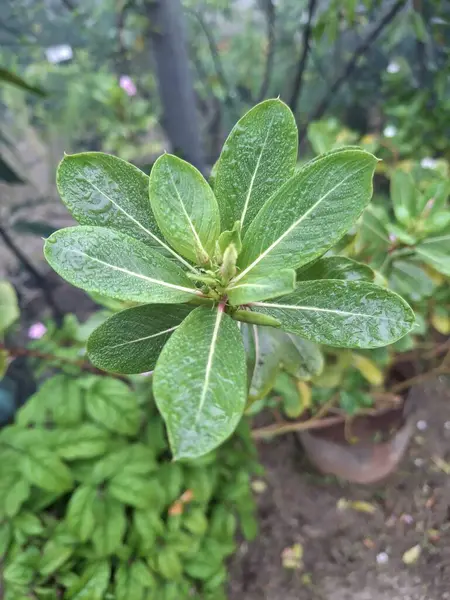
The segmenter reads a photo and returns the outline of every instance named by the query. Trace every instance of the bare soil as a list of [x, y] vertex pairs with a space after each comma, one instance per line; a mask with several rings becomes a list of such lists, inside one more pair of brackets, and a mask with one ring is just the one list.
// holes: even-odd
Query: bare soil
[[[417, 417], [419, 424], [407, 455], [397, 472], [384, 482], [369, 486], [351, 484], [318, 474], [309, 464], [293, 434], [259, 445], [260, 457], [266, 469], [266, 489], [258, 495], [259, 514], [261, 531], [257, 540], [250, 544], [242, 543], [231, 565], [230, 600], [444, 600], [450, 597], [450, 485], [450, 441], [450, 382], [443, 379], [423, 388], [413, 390], [415, 401], [419, 403]], [[303, 549], [303, 565], [297, 569], [285, 569], [282, 563], [283, 549], [299, 543]], [[370, 513], [352, 508], [339, 508], [338, 504], [341, 499], [370, 503], [374, 510]], [[420, 555], [414, 564], [406, 565], [402, 559], [404, 553], [415, 546], [420, 546]]]

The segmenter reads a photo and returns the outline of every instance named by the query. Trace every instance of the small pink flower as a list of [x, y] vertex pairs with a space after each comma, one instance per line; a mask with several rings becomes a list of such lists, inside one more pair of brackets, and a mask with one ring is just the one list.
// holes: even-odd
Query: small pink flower
[[389, 239], [391, 243], [395, 243], [397, 241], [397, 237], [393, 234], [391, 234], [393, 233], [389, 234]]
[[28, 337], [32, 339], [38, 339], [42, 338], [45, 334], [47, 330], [46, 326], [42, 323], [41, 322], [37, 322], [32, 325], [28, 330]]
[[137, 90], [136, 86], [132, 80], [128, 75], [122, 75], [119, 80], [119, 84], [120, 86], [130, 98], [137, 94]]

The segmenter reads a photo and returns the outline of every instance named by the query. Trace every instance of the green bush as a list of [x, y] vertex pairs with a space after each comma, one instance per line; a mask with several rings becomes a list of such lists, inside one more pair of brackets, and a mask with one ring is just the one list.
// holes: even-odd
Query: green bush
[[195, 461], [171, 463], [163, 422], [152, 403], [150, 380], [143, 378], [132, 387], [120, 379], [91, 374], [74, 376], [62, 373], [48, 379], [17, 414], [15, 423], [0, 432], [0, 554], [3, 558], [4, 600], [74, 598], [129, 600], [179, 600], [190, 598], [217, 600], [225, 598], [226, 558], [235, 551], [235, 533], [239, 521], [246, 538], [253, 538], [257, 530], [249, 473], [259, 470], [246, 421], [242, 422], [236, 434], [221, 448]]

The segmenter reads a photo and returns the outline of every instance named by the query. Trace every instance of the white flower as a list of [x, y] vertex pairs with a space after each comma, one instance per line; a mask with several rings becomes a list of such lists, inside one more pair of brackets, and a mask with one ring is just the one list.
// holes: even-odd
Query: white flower
[[422, 168], [435, 169], [437, 166], [437, 160], [430, 157], [426, 157], [421, 160], [420, 164]]
[[427, 422], [424, 420], [419, 420], [416, 425], [418, 430], [423, 431], [427, 429]]
[[376, 558], [376, 562], [381, 565], [385, 564], [389, 561], [389, 557], [387, 553], [385, 552], [381, 552], [377, 554]]
[[393, 125], [387, 125], [384, 130], [383, 133], [385, 137], [390, 138], [394, 137], [395, 136], [397, 132], [397, 128]]
[[400, 66], [397, 62], [393, 61], [394, 62], [390, 62], [386, 69], [388, 73], [394, 74], [399, 72], [400, 70]]

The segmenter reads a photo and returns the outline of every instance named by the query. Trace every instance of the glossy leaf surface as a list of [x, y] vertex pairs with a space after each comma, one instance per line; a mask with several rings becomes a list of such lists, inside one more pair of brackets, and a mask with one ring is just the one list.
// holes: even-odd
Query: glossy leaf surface
[[290, 268], [298, 268], [317, 258], [338, 241], [356, 220], [370, 200], [372, 193], [372, 176], [377, 160], [372, 154], [359, 150], [348, 150], [330, 154], [309, 163], [285, 184], [264, 206], [247, 231], [243, 243], [243, 249], [237, 265], [243, 270], [234, 281], [240, 281], [248, 274]]
[[295, 288], [295, 282], [296, 276], [294, 270], [287, 269], [277, 272], [256, 274], [255, 276], [249, 275], [227, 290], [228, 299], [231, 305], [238, 305], [259, 300], [263, 300], [292, 292]]
[[107, 228], [79, 226], [59, 230], [47, 239], [44, 249], [45, 257], [54, 270], [72, 284], [90, 292], [95, 292], [119, 299], [140, 302], [151, 302], [176, 303], [190, 300], [196, 292], [191, 282], [177, 265], [143, 243], [123, 234]]
[[450, 277], [450, 230], [443, 231], [441, 235], [429, 238], [423, 241], [416, 247], [416, 251], [422, 260], [442, 274]]
[[294, 293], [270, 302], [255, 303], [254, 310], [273, 316], [280, 321], [282, 329], [319, 343], [340, 347], [359, 348], [374, 348], [392, 343], [404, 335], [412, 328], [414, 321], [414, 314], [406, 302], [396, 294], [370, 283], [332, 280], [301, 282]]
[[149, 177], [139, 169], [131, 164], [114, 156], [99, 152], [87, 152], [65, 156], [58, 167], [57, 176], [58, 191], [63, 201], [75, 219], [82, 225], [102, 226], [114, 229], [133, 237], [173, 256], [176, 254], [168, 245], [161, 234], [152, 211], [148, 193]]
[[159, 227], [167, 241], [184, 257], [199, 265], [207, 261], [208, 257], [213, 257], [216, 241], [220, 233], [220, 221], [218, 205], [212, 189], [197, 169], [188, 163], [173, 155], [165, 154], [155, 162], [150, 175], [149, 192], [151, 205]]
[[166, 342], [178, 326], [191, 311], [192, 307], [181, 305], [144, 305], [124, 310], [114, 315], [108, 319], [93, 332], [89, 338], [87, 348], [89, 356], [93, 364], [103, 370], [129, 374], [134, 373], [140, 373], [153, 370], [160, 352]]
[[244, 230], [248, 227], [260, 209], [273, 193], [293, 175], [297, 158], [298, 135], [294, 117], [289, 108], [279, 100], [268, 100], [257, 105], [241, 118], [231, 132], [225, 143], [220, 157], [214, 169], [214, 191], [219, 205], [223, 230], [232, 230], [235, 221], [241, 221]]
[[411, 175], [401, 170], [397, 170], [392, 174], [391, 181], [391, 185], [390, 189], [392, 202], [395, 215], [398, 221], [406, 227], [416, 215], [416, 193], [414, 181]]
[[245, 353], [238, 326], [228, 315], [217, 309], [199, 307], [190, 314], [169, 339], [161, 353], [155, 369], [153, 387], [156, 403], [165, 421], [174, 458], [195, 458], [208, 452], [225, 440], [234, 430], [243, 412], [246, 399], [246, 380]]
[[374, 271], [368, 266], [348, 258], [339, 256], [332, 256], [319, 259], [310, 266], [304, 268], [297, 273], [297, 281], [303, 281], [325, 279], [339, 279], [351, 281], [361, 280], [368, 281], [373, 281], [375, 277]]

